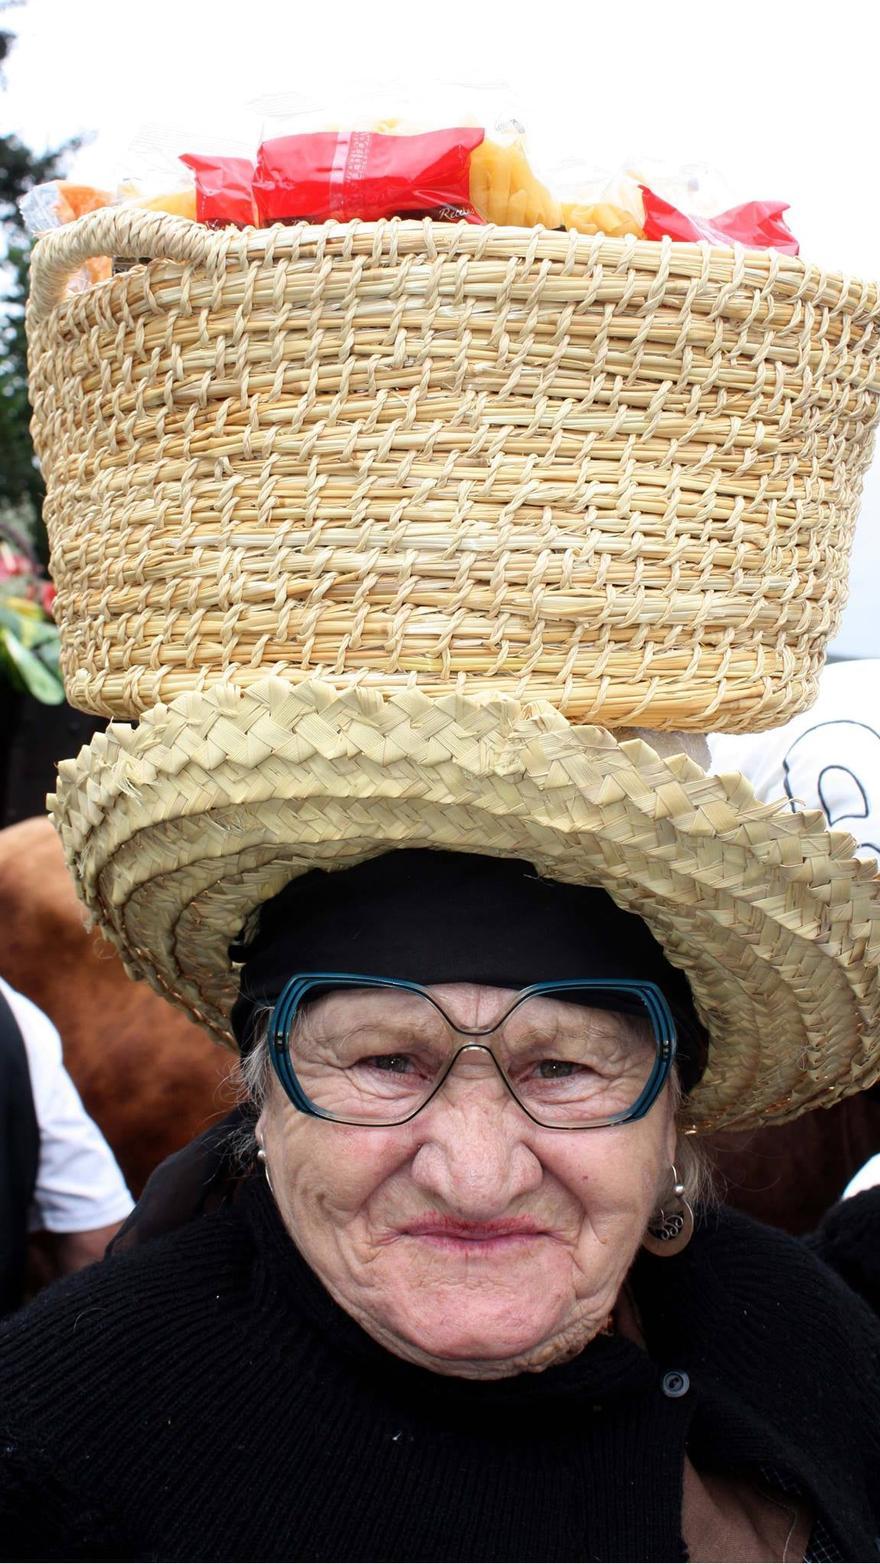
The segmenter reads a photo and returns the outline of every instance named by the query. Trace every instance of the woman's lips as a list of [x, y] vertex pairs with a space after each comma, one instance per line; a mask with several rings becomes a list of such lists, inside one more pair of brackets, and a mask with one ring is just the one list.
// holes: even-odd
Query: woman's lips
[[550, 1236], [549, 1232], [527, 1219], [480, 1223], [469, 1223], [446, 1217], [437, 1216], [421, 1219], [401, 1229], [401, 1236], [417, 1238], [450, 1252], [484, 1254], [499, 1252]]

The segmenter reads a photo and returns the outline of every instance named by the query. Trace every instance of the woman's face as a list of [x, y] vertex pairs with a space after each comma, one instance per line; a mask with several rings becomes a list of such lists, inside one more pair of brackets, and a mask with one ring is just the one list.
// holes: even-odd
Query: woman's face
[[[461, 1054], [437, 1095], [410, 1122], [390, 1128], [343, 1125], [303, 1115], [293, 1107], [274, 1075], [257, 1125], [275, 1197], [286, 1228], [331, 1295], [370, 1335], [401, 1357], [447, 1374], [489, 1378], [548, 1366], [579, 1351], [605, 1325], [659, 1198], [667, 1189], [676, 1136], [668, 1088], [643, 1119], [613, 1127], [583, 1130], [547, 1129], [535, 1124], [510, 1096], [487, 1053], [475, 1049]], [[467, 983], [432, 987], [431, 992], [463, 1031], [496, 1021], [513, 994]], [[336, 993], [317, 1003], [357, 1007], [358, 994]]]

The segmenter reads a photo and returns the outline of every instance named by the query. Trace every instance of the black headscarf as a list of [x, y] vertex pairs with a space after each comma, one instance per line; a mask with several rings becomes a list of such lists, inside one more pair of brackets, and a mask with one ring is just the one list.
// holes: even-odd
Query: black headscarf
[[540, 981], [581, 979], [654, 981], [667, 999], [679, 1032], [679, 1074], [685, 1092], [695, 1085], [705, 1065], [707, 1036], [695, 1012], [687, 979], [671, 964], [641, 918], [620, 909], [604, 889], [543, 880], [526, 861], [427, 849], [399, 849], [339, 871], [313, 870], [291, 882], [261, 908], [253, 927], [230, 946], [231, 959], [241, 961], [240, 995], [231, 1013], [233, 1031], [243, 1053], [253, 1044], [253, 1015], [276, 1000], [289, 978], [297, 972], [332, 971], [405, 979], [425, 984], [468, 982], [518, 990]]

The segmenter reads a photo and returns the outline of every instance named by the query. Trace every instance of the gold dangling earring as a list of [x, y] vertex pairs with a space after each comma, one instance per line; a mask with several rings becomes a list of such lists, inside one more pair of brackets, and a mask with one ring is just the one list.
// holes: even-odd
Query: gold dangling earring
[[677, 1208], [667, 1209], [662, 1207], [651, 1217], [641, 1246], [652, 1254], [662, 1257], [670, 1257], [683, 1251], [692, 1238], [695, 1224], [694, 1212], [690, 1204], [684, 1197], [685, 1191], [673, 1163], [672, 1167], [673, 1183], [673, 1192], [678, 1204]]

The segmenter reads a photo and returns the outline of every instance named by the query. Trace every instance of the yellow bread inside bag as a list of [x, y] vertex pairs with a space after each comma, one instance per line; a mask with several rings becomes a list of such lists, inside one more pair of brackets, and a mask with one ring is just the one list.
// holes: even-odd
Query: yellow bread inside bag
[[561, 204], [562, 221], [561, 226], [586, 234], [602, 233], [610, 237], [621, 237], [632, 234], [638, 237], [644, 237], [643, 225], [633, 212], [606, 202], [600, 202], [588, 204], [575, 201]]
[[644, 238], [644, 204], [638, 177], [624, 170], [611, 178], [589, 181], [570, 192], [571, 198], [562, 202], [562, 226], [587, 234], [601, 233], [610, 237], [623, 237], [629, 234]]
[[140, 208], [196, 220], [196, 194], [194, 186], [189, 189], [168, 192], [146, 199], [138, 198], [131, 203]]
[[560, 204], [534, 175], [530, 167], [521, 141], [516, 140], [507, 145], [486, 139], [470, 155], [470, 199], [475, 210], [486, 221], [505, 226], [543, 226], [553, 229], [562, 227], [562, 210]]

